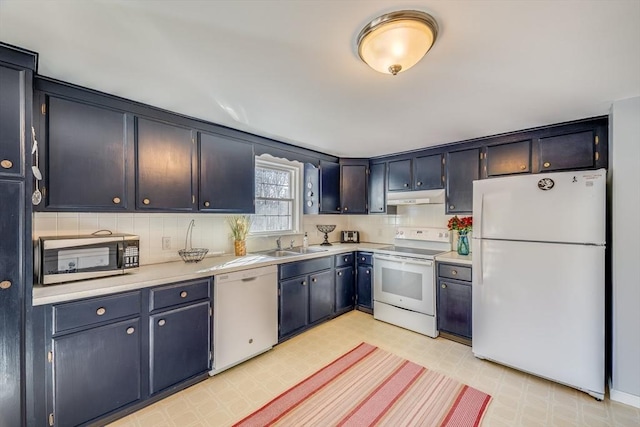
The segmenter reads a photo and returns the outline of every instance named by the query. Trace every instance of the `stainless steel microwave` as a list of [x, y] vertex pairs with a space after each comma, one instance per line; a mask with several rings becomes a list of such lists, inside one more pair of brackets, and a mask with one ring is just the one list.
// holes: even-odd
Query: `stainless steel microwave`
[[40, 237], [36, 244], [34, 270], [38, 282], [45, 285], [123, 274], [136, 270], [139, 266], [139, 236], [127, 234], [93, 234], [90, 235]]

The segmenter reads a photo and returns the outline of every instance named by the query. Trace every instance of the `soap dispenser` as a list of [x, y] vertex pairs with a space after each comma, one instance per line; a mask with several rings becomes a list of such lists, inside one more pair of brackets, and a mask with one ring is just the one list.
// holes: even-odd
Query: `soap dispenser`
[[307, 232], [304, 233], [303, 242], [303, 248], [308, 248], [309, 244], [308, 246], [308, 237]]

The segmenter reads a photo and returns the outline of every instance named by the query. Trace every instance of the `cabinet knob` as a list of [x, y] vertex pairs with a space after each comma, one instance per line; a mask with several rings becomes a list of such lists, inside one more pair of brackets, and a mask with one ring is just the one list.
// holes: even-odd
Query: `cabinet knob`
[[457, 270], [453, 270], [451, 271], [452, 275], [457, 275]]
[[420, 182], [419, 180], [416, 184], [417, 186], [421, 186], [422, 184], [421, 180]]
[[205, 207], [209, 207], [210, 206], [210, 202], [209, 201], [205, 201], [204, 204]]
[[150, 200], [148, 198], [144, 198], [146, 199], [143, 199], [143, 203], [144, 205], [148, 205], [150, 204]]
[[450, 209], [455, 209], [455, 206], [454, 205], [450, 205], [449, 208]]
[[129, 335], [133, 334], [135, 332], [135, 328], [134, 327], [130, 327], [126, 329], [126, 333]]
[[106, 313], [106, 309], [103, 307], [101, 307], [97, 309], [96, 312], [97, 315], [100, 316], [104, 315]]
[[383, 211], [384, 208], [382, 207], [377, 208], [381, 211]]
[[524, 170], [526, 169], [526, 165], [522, 164], [520, 166], [520, 170]]
[[442, 284], [441, 287], [442, 288], [444, 289], [448, 286], [446, 284]]
[[370, 270], [367, 269], [366, 272], [366, 274], [370, 274]]
[[181, 299], [182, 298], [186, 298], [188, 294], [186, 291], [182, 291], [180, 294]]
[[550, 167], [550, 163], [548, 162], [544, 162], [543, 166], [546, 168]]
[[310, 280], [314, 283], [318, 281], [317, 280], [314, 276], [314, 278], [311, 279], [313, 280]]
[[11, 281], [6, 280], [1, 282], [0, 283], [0, 289], [5, 290], [11, 287], [12, 284]]
[[306, 281], [302, 281], [301, 284], [301, 285], [306, 286], [307, 284], [307, 282]]
[[348, 262], [348, 257], [344, 257], [344, 262]]
[[403, 185], [405, 188], [410, 186], [409, 185], [408, 183], [404, 183]]
[[362, 261], [364, 262], [365, 261], [365, 257], [362, 257], [361, 260]]
[[338, 276], [342, 276], [342, 272], [340, 272], [342, 271], [338, 272]]
[[10, 169], [13, 165], [12, 161], [11, 161], [7, 159], [2, 159], [4, 160], [0, 161], [0, 166], [5, 169]]
[[341, 209], [339, 206], [335, 209], [338, 211], [342, 210]]
[[160, 326], [164, 326], [166, 323], [165, 319], [161, 319], [158, 321], [158, 325]]
[[348, 211], [348, 207], [344, 207], [343, 209], [344, 211]]
[[119, 204], [121, 201], [122, 200], [118, 197], [114, 197], [112, 200], [114, 204]]

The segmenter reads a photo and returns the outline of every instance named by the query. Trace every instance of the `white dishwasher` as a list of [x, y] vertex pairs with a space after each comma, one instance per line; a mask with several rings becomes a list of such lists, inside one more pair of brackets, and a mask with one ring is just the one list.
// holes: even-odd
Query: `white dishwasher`
[[213, 351], [213, 366], [210, 372], [211, 376], [251, 358], [270, 349], [278, 342], [278, 323], [277, 266], [274, 265], [214, 276]]

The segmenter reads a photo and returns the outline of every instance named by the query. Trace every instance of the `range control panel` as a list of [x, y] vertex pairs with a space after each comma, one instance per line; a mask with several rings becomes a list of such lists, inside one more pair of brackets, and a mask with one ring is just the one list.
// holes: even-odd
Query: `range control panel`
[[427, 241], [446, 243], [450, 243], [451, 233], [448, 229], [438, 228], [430, 228], [418, 227], [414, 228], [404, 227], [400, 227], [396, 229], [395, 239], [401, 239]]

